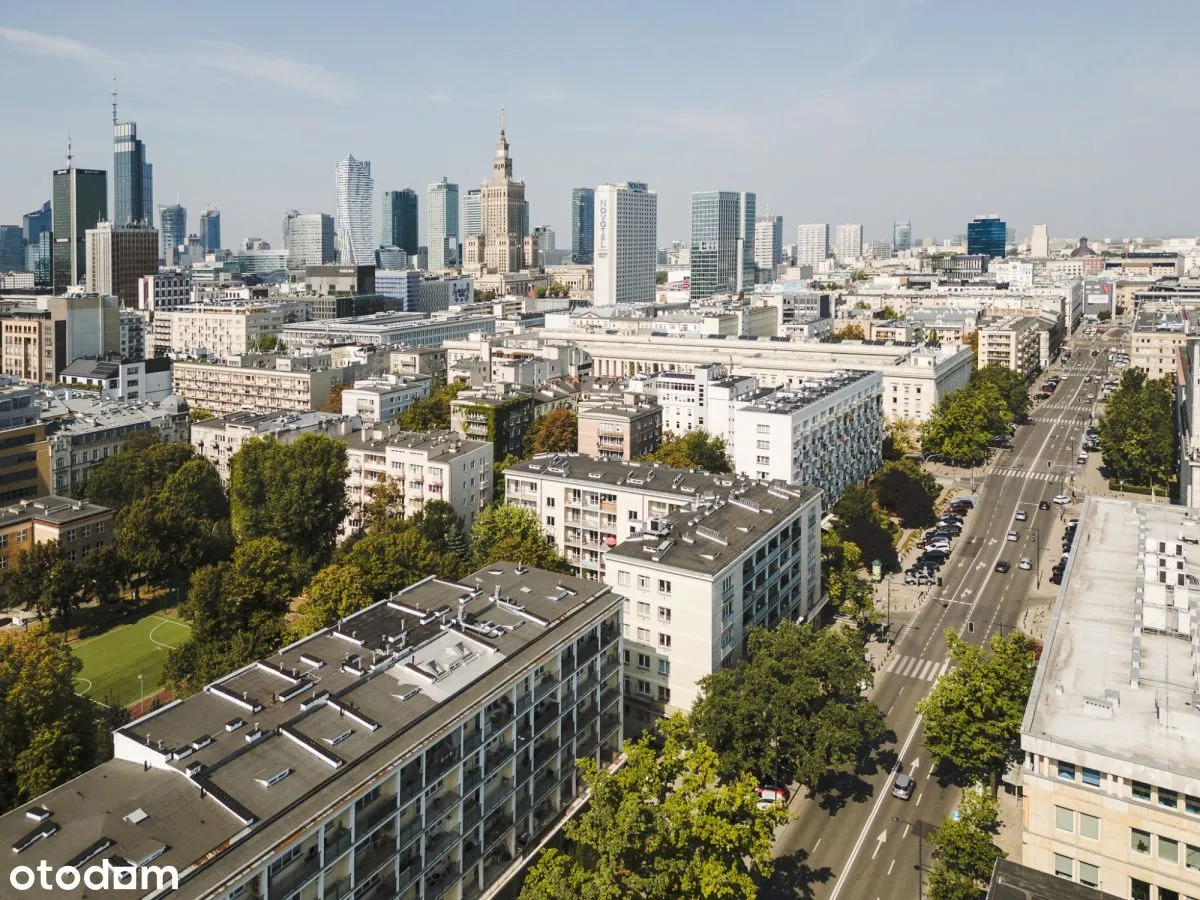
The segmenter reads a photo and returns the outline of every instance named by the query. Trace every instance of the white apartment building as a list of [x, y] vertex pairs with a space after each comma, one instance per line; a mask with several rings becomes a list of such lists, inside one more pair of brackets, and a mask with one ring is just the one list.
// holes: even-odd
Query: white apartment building
[[978, 330], [978, 360], [980, 367], [995, 364], [1012, 370], [1027, 378], [1047, 367], [1050, 362], [1051, 348], [1049, 323], [1039, 317], [1023, 316], [1015, 316], [981, 324]]
[[797, 231], [796, 256], [795, 265], [800, 266], [811, 266], [815, 267], [821, 265], [829, 255], [830, 245], [830, 236], [829, 225], [825, 223], [798, 225]]
[[643, 183], [600, 184], [595, 190], [594, 225], [594, 279], [593, 302], [595, 306], [610, 306], [621, 303], [652, 301], [655, 297], [657, 256], [657, 195]]
[[1179, 429], [1179, 494], [1182, 505], [1189, 507], [1200, 506], [1200, 337], [1192, 335], [1180, 352], [1180, 370], [1175, 392], [1177, 412], [1176, 419]]
[[772, 281], [775, 268], [783, 262], [782, 240], [783, 236], [783, 216], [757, 216], [754, 228], [754, 256], [756, 267], [772, 274]]
[[187, 305], [191, 300], [193, 281], [190, 269], [160, 269], [157, 274], [142, 276], [138, 282], [138, 309], [152, 313], [161, 310], [168, 310]]
[[837, 226], [834, 247], [834, 255], [839, 262], [853, 261], [861, 258], [863, 250], [863, 226], [859, 224], [843, 224]]
[[728, 450], [732, 451], [734, 428], [734, 411], [737, 406], [750, 402], [759, 390], [757, 379], [749, 375], [729, 376], [721, 363], [700, 364], [691, 372], [666, 371], [632, 378], [630, 384], [630, 391], [648, 396], [662, 409], [662, 431], [678, 435], [701, 429], [724, 440]]
[[280, 330], [293, 314], [293, 304], [255, 303], [234, 303], [230, 304], [199, 304], [171, 311], [171, 347], [174, 352], [189, 355], [207, 355], [214, 358], [221, 358], [248, 353], [256, 349], [260, 340], [269, 336], [277, 336]]
[[362, 528], [363, 507], [370, 501], [372, 487], [389, 480], [403, 491], [405, 517], [422, 512], [427, 501], [441, 500], [450, 504], [469, 530], [479, 512], [491, 502], [493, 490], [492, 478], [493, 446], [491, 442], [466, 439], [450, 431], [406, 432], [386, 422], [345, 436], [350, 469], [347, 481], [347, 518], [342, 530], [347, 536]]
[[1137, 310], [1133, 327], [1130, 331], [1130, 365], [1146, 372], [1150, 378], [1174, 377], [1176, 370], [1176, 354], [1186, 350], [1188, 326], [1187, 315], [1176, 305], [1145, 305]]
[[188, 400], [192, 407], [223, 415], [247, 408], [262, 410], [306, 411], [322, 407], [328, 400], [331, 388], [337, 384], [348, 384], [365, 373], [362, 366], [333, 367], [329, 353], [307, 357], [249, 354], [235, 360], [238, 364], [181, 360], [173, 364], [173, 377], [176, 392]]
[[837, 503], [848, 484], [861, 481], [882, 465], [883, 415], [882, 408], [882, 376], [877, 372], [849, 371], [802, 383], [795, 388], [778, 391], [735, 410], [731, 458], [736, 472], [761, 480], [777, 480], [797, 485], [808, 485], [821, 489], [827, 507]]
[[390, 374], [379, 377], [358, 380], [343, 390], [341, 398], [343, 416], [359, 416], [365, 424], [370, 425], [392, 419], [415, 402], [430, 395], [431, 379], [425, 375], [409, 376]]
[[475, 315], [440, 315], [429, 318], [417, 313], [395, 312], [382, 312], [373, 314], [335, 319], [291, 323], [279, 329], [279, 337], [290, 348], [345, 343], [380, 346], [389, 345], [412, 347], [437, 347], [447, 340], [465, 339], [475, 332], [494, 333], [496, 322], [495, 317]]
[[126, 312], [122, 311], [119, 318], [119, 330], [120, 352], [121, 358], [137, 360], [143, 359], [147, 356], [146, 345], [147, 320], [142, 313], [136, 311]]
[[172, 366], [171, 360], [163, 358], [120, 360], [78, 359], [59, 372], [58, 381], [62, 384], [96, 389], [103, 399], [118, 400], [141, 400], [158, 401], [166, 399], [173, 391]]
[[996, 260], [989, 263], [989, 274], [993, 275], [997, 284], [1007, 284], [1010, 290], [1032, 290], [1034, 283], [1035, 267], [1033, 262], [1025, 260], [1011, 259]]
[[210, 461], [217, 469], [224, 484], [229, 482], [231, 459], [249, 440], [269, 438], [283, 444], [291, 443], [306, 434], [321, 434], [338, 440], [363, 428], [364, 422], [358, 417], [316, 411], [298, 412], [242, 410], [228, 415], [193, 423], [191, 429], [191, 442], [198, 455]]
[[820, 585], [820, 491], [728, 478], [729, 486], [715, 496], [697, 500], [691, 507], [646, 524], [648, 528], [607, 552], [604, 581], [626, 596], [624, 655], [627, 701], [626, 733], [637, 734], [661, 716], [689, 711], [698, 695], [698, 680], [744, 657], [746, 632], [753, 626], [774, 627], [784, 620], [814, 619], [823, 604]]
[[1191, 511], [1175, 506], [1090, 497], [1084, 503], [1070, 559], [1049, 624], [1020, 735], [1024, 761], [1014, 776], [1023, 791], [1022, 864], [1130, 900], [1181, 900], [1200, 896], [1200, 681], [1195, 662], [1200, 656], [1200, 633], [1197, 629], [1200, 527]]
[[[585, 804], [588, 795], [574, 760], [589, 757], [607, 771], [619, 761], [622, 720], [620, 597], [606, 587], [502, 561], [455, 584], [427, 578], [266, 658], [223, 676], [185, 700], [163, 706], [113, 732], [114, 758], [0, 817], [0, 837], [8, 848], [0, 867], [3, 882], [16, 884], [16, 866], [47, 864], [51, 872], [100, 860], [122, 866], [149, 863], [179, 872], [178, 890], [157, 891], [154, 873], [133, 896], [172, 894], [193, 900], [447, 898], [492, 898], [509, 889], [533, 852]], [[120, 888], [86, 893], [120, 897]], [[108, 810], [101, 833], [96, 810]]]
[[1034, 224], [1032, 232], [1030, 246], [1030, 255], [1035, 258], [1045, 258], [1049, 256], [1049, 248], [1050, 242], [1048, 230], [1048, 226], [1044, 224]]

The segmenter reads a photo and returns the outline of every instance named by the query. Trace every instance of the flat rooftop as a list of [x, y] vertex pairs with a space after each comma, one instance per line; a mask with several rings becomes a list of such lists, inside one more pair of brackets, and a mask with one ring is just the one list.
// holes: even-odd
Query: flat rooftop
[[59, 526], [90, 518], [102, 513], [111, 512], [110, 508], [86, 501], [53, 496], [46, 496], [41, 498], [25, 500], [0, 508], [0, 528], [23, 521], [35, 519]]
[[1100, 891], [1055, 875], [1036, 870], [1007, 859], [999, 859], [995, 865], [985, 900], [1117, 900], [1116, 895]]
[[464, 438], [452, 431], [415, 432], [402, 430], [393, 423], [381, 423], [372, 427], [340, 438], [348, 449], [364, 451], [369, 450], [380, 452], [391, 446], [424, 451], [431, 461], [450, 457], [491, 446], [489, 442], [479, 441]]
[[835, 372], [823, 378], [804, 381], [799, 386], [785, 390], [772, 391], [754, 402], [748, 408], [757, 411], [784, 414], [790, 414], [811, 405], [844, 389], [858, 384], [868, 379], [879, 378], [879, 372], [853, 370], [842, 372]]
[[1044, 649], [1022, 726], [1022, 746], [1048, 741], [1193, 780], [1200, 769], [1200, 555], [1200, 513], [1183, 507], [1090, 497], [1084, 503], [1070, 560], [1048, 628]]
[[1184, 333], [1187, 328], [1187, 318], [1179, 307], [1172, 305], [1156, 305], [1138, 308], [1134, 323], [1134, 330], [1141, 332], [1173, 332]]
[[713, 474], [669, 467], [660, 464], [597, 459], [578, 453], [561, 454], [546, 453], [533, 455], [530, 459], [504, 469], [504, 475], [549, 477], [592, 489], [624, 486], [648, 493], [656, 493], [665, 496], [682, 495], [686, 497], [714, 497], [734, 484], [735, 476], [726, 474]]

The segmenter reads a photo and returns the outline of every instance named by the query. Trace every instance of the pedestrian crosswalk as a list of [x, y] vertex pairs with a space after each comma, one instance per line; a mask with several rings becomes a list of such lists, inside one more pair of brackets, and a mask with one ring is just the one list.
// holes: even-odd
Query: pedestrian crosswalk
[[1078, 424], [1090, 421], [1091, 417], [1090, 411], [1086, 410], [1072, 412], [1067, 412], [1057, 415], [1035, 415], [1030, 417], [1031, 424]]
[[909, 677], [929, 682], [935, 682], [949, 667], [949, 661], [928, 660], [904, 655], [896, 655], [884, 666], [884, 671], [904, 677]]
[[1005, 477], [1017, 477], [1034, 481], [1051, 482], [1058, 482], [1063, 480], [1063, 475], [1059, 473], [1054, 473], [1047, 471], [1031, 471], [1027, 469], [1010, 467], [996, 467], [991, 470], [989, 474]]

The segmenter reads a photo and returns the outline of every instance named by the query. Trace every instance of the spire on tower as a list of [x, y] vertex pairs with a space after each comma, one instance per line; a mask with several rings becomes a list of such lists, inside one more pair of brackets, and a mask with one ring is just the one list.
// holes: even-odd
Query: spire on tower
[[505, 133], [505, 107], [502, 106], [500, 120], [500, 131], [502, 137]]
[[73, 154], [72, 153], [72, 145], [70, 132], [68, 132], [68, 139], [67, 154], [68, 168], [72, 167]]
[[118, 121], [117, 104], [116, 75], [113, 75], [113, 85], [112, 96], [113, 100], [112, 105], [112, 117], [113, 125], [116, 126]]

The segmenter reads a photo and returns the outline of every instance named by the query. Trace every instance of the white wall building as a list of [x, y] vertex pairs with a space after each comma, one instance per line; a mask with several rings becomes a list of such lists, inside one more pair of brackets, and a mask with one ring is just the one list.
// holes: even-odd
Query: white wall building
[[1035, 258], [1045, 258], [1049, 256], [1049, 239], [1048, 226], [1044, 224], [1035, 224], [1033, 227], [1030, 245], [1030, 255]]
[[284, 238], [284, 249], [288, 251], [287, 268], [302, 271], [309, 266], [329, 265], [336, 262], [335, 237], [336, 233], [334, 217], [323, 213], [302, 215], [302, 214], [289, 215], [285, 220], [287, 227]]
[[203, 351], [211, 357], [220, 358], [247, 353], [255, 349], [261, 339], [277, 335], [293, 311], [293, 304], [259, 303], [233, 303], [229, 304], [199, 304], [171, 311], [171, 347], [174, 352], [189, 355], [198, 355]]
[[657, 258], [657, 195], [643, 183], [624, 182], [617, 184], [605, 184], [597, 186], [595, 194], [594, 247], [594, 280], [593, 303], [597, 306], [611, 306], [619, 303], [646, 302], [654, 299]]
[[319, 411], [287, 412], [278, 410], [263, 412], [255, 410], [241, 410], [230, 414], [194, 423], [191, 428], [191, 442], [198, 454], [213, 463], [219, 473], [223, 483], [228, 483], [231, 459], [249, 440], [269, 438], [285, 445], [306, 434], [319, 434], [338, 439], [362, 429], [364, 422], [358, 416], [345, 416]]
[[427, 222], [428, 270], [435, 272], [451, 268], [459, 264], [459, 209], [458, 186], [443, 177], [440, 182], [429, 183], [427, 191]]
[[429, 396], [431, 380], [425, 375], [409, 376], [390, 374], [381, 377], [358, 380], [342, 391], [342, 415], [347, 416], [359, 416], [368, 425], [391, 420], [416, 401]]
[[662, 431], [679, 435], [700, 429], [724, 440], [728, 451], [732, 452], [735, 421], [734, 411], [738, 406], [749, 402], [758, 390], [758, 379], [748, 375], [730, 376], [721, 363], [700, 364], [691, 372], [664, 371], [631, 379], [631, 390], [651, 397], [662, 409]]
[[797, 231], [796, 256], [795, 265], [800, 266], [818, 266], [823, 263], [829, 254], [830, 244], [830, 236], [828, 223], [798, 225]]
[[842, 224], [837, 226], [834, 248], [834, 255], [839, 262], [858, 260], [862, 255], [863, 245], [863, 226], [859, 224]]
[[1030, 261], [1010, 258], [1010, 259], [995, 260], [989, 263], [989, 273], [993, 275], [997, 284], [1006, 283], [1010, 290], [1028, 290], [1033, 289], [1035, 265]]
[[73, 362], [59, 373], [59, 383], [97, 389], [103, 399], [162, 401], [173, 393], [172, 362], [164, 357], [121, 361], [111, 360], [80, 359]]
[[756, 266], [760, 269], [773, 273], [775, 268], [783, 261], [782, 241], [783, 237], [783, 216], [759, 216], [755, 221], [754, 241], [754, 256]]
[[349, 154], [336, 166], [337, 232], [341, 263], [345, 265], [374, 265], [375, 242], [373, 238], [373, 200], [374, 182], [371, 176], [371, 162], [358, 160]]
[[496, 319], [491, 316], [470, 315], [466, 316], [446, 315], [428, 318], [412, 313], [384, 312], [374, 314], [336, 319], [291, 323], [279, 329], [279, 336], [289, 348], [322, 346], [331, 344], [392, 345], [412, 347], [439, 347], [445, 340], [463, 339], [476, 332], [491, 333], [495, 331]]

